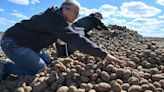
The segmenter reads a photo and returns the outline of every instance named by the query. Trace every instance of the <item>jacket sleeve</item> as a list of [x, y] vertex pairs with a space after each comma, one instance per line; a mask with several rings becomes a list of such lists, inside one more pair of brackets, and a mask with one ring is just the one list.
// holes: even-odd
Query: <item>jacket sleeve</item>
[[58, 38], [64, 41], [70, 46], [72, 46], [82, 52], [86, 54], [88, 54], [94, 56], [99, 57], [103, 59], [105, 58], [108, 52], [105, 51], [99, 48], [96, 44], [92, 42], [88, 39], [83, 36], [79, 35], [74, 29], [70, 27], [66, 27], [64, 31], [61, 31], [55, 34], [57, 37], [58, 35]]
[[95, 28], [95, 29], [99, 30], [103, 30], [102, 29], [101, 27], [97, 25]]
[[105, 24], [100, 21], [102, 20], [97, 19], [97, 23], [96, 21], [97, 24], [96, 29], [98, 30], [102, 29], [107, 30], [109, 29], [104, 25]]

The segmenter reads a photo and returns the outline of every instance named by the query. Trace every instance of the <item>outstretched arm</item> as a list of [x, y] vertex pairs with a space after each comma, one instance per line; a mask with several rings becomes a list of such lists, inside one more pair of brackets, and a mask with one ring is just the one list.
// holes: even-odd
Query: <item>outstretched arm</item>
[[115, 64], [126, 64], [126, 61], [122, 60], [119, 59], [109, 54], [108, 53], [105, 59], [109, 62], [111, 62]]
[[110, 61], [119, 64], [123, 64], [126, 62], [124, 61], [119, 59], [111, 55], [106, 51], [105, 51], [102, 49], [101, 49], [94, 43], [88, 39], [82, 36], [77, 33], [76, 32], [76, 31], [71, 28], [67, 28], [66, 27], [65, 32], [59, 32], [58, 35], [59, 39], [60, 39], [66, 42], [68, 45], [73, 47], [86, 54], [93, 55], [91, 56], [99, 57], [103, 59], [107, 59], [105, 60]]
[[104, 30], [108, 30], [108, 27], [105, 26], [104, 23], [100, 22], [102, 21], [98, 19], [97, 20], [98, 27], [99, 27]]

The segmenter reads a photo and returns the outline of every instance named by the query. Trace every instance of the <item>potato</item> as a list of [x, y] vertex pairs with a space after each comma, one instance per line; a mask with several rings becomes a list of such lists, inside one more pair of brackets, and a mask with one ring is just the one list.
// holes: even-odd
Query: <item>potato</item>
[[111, 88], [110, 84], [104, 82], [100, 82], [102, 83], [97, 84], [97, 89], [101, 92], [103, 92], [111, 90]]
[[128, 90], [128, 92], [140, 92], [142, 90], [141, 87], [142, 86], [136, 85], [132, 85]]
[[25, 92], [24, 88], [22, 87], [18, 87], [20, 88], [17, 88], [16, 92]]
[[111, 81], [110, 80], [110, 77], [108, 73], [106, 71], [102, 71], [101, 76], [102, 81], [107, 82]]
[[75, 86], [69, 86], [68, 92], [76, 92], [77, 91], [77, 87]]
[[32, 87], [30, 86], [26, 86], [24, 89], [25, 92], [31, 92], [32, 91]]
[[68, 88], [69, 89], [67, 86], [62, 86], [55, 92], [68, 92]]
[[115, 92], [121, 92], [122, 88], [121, 85], [116, 82], [113, 86], [112, 84], [112, 90]]
[[128, 83], [131, 85], [138, 85], [139, 83], [139, 79], [136, 77], [131, 77], [128, 79]]
[[130, 85], [128, 83], [124, 83], [120, 86], [122, 86], [122, 89], [127, 91], [129, 89]]

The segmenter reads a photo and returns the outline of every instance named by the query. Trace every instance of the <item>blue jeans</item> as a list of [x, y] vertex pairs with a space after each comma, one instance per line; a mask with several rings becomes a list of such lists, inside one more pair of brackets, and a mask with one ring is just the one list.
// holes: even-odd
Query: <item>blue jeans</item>
[[48, 56], [42, 49], [40, 52], [41, 53], [38, 53], [31, 49], [26, 47], [21, 46], [17, 44], [16, 43], [15, 41], [10, 38], [4, 37], [3, 37], [1, 41], [1, 46], [3, 51], [6, 55], [7, 57], [13, 61], [12, 63], [8, 63], [4, 64], [4, 68], [3, 69], [4, 73], [10, 74], [21, 75], [33, 75], [40, 71], [42, 69], [46, 68], [49, 63], [50, 65], [51, 61]]

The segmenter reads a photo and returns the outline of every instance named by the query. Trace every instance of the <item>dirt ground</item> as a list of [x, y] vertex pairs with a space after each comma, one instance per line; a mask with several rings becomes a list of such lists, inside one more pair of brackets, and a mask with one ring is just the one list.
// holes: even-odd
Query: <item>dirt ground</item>
[[145, 39], [153, 41], [160, 47], [164, 48], [164, 38], [160, 38], [150, 37], [144, 37]]

